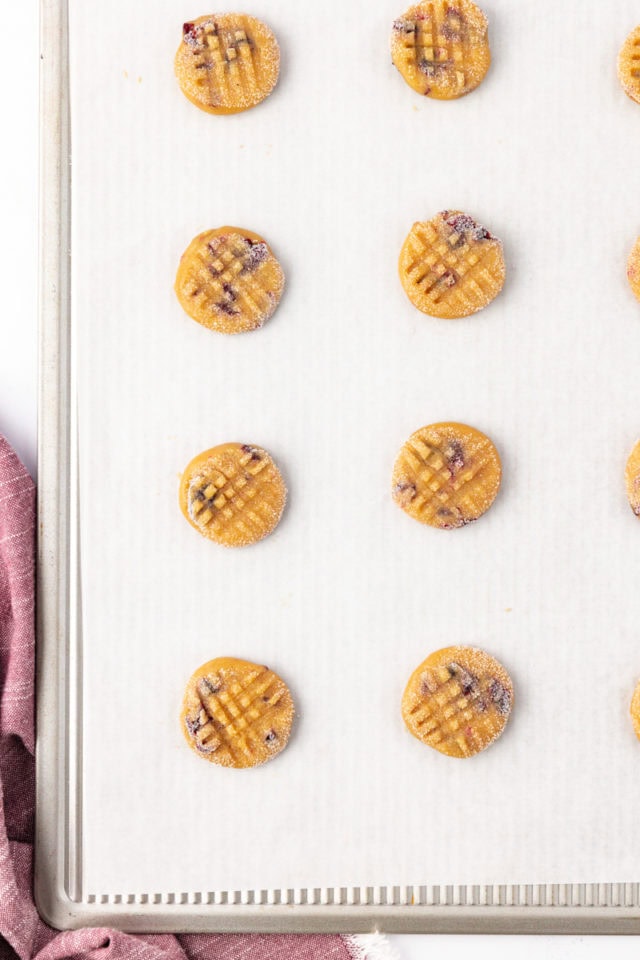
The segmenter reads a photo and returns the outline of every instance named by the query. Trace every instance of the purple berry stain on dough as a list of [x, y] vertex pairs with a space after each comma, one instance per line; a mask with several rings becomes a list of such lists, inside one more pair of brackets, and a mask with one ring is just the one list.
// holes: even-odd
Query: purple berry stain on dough
[[190, 735], [195, 738], [198, 732], [202, 726], [198, 717], [194, 719], [187, 716], [185, 719], [185, 725]]
[[449, 211], [443, 211], [441, 215], [447, 224], [456, 233], [464, 237], [467, 233], [471, 234], [472, 239], [478, 241], [486, 239], [493, 239], [492, 235], [482, 226], [467, 214], [461, 213], [449, 215]]
[[251, 461], [261, 461], [261, 456], [257, 449], [253, 446], [246, 444], [242, 444], [241, 448], [243, 452], [251, 455]]
[[251, 272], [257, 269], [259, 265], [267, 260], [269, 253], [267, 245], [264, 241], [253, 241], [249, 238], [245, 238], [248, 248], [243, 260], [243, 272]]
[[451, 677], [456, 679], [460, 685], [461, 691], [464, 696], [467, 696], [478, 689], [478, 678], [469, 671], [456, 662], [452, 662], [446, 666]]
[[446, 12], [444, 21], [441, 28], [441, 32], [445, 39], [454, 42], [459, 42], [463, 41], [465, 32], [465, 19], [460, 11], [450, 6]]
[[407, 505], [417, 496], [417, 488], [415, 483], [406, 481], [396, 483], [393, 489], [393, 496], [400, 505]]
[[442, 284], [449, 288], [453, 287], [458, 281], [456, 274], [452, 270], [448, 270], [440, 277], [437, 283]]
[[508, 691], [498, 679], [493, 679], [489, 688], [489, 695], [492, 702], [500, 714], [506, 715], [510, 712], [511, 704], [511, 699]]
[[449, 444], [444, 452], [447, 462], [447, 464], [452, 471], [454, 473], [460, 470], [465, 464], [465, 459], [462, 445], [458, 439], [453, 439]]
[[196, 24], [192, 22], [187, 22], [183, 24], [183, 40], [190, 45], [195, 46], [198, 42], [198, 28]]
[[227, 301], [219, 301], [214, 304], [215, 308], [221, 312], [229, 316], [237, 316], [241, 312], [231, 306], [231, 304]]

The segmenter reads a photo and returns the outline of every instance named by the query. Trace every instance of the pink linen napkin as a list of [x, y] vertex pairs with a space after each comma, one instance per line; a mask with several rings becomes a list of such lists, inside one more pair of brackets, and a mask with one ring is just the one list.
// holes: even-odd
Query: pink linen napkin
[[365, 960], [383, 956], [387, 947], [382, 938], [346, 937], [327, 935], [160, 935], [134, 936], [101, 927], [59, 933], [46, 925], [38, 916], [32, 897], [32, 878], [35, 790], [34, 739], [34, 708], [35, 490], [33, 481], [5, 439], [0, 435], [0, 960], [17, 955], [22, 960]]

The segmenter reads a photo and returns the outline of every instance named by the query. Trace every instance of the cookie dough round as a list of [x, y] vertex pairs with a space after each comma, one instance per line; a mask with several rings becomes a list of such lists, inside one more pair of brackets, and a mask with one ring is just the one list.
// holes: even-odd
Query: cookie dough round
[[447, 210], [440, 213], [430, 220], [414, 224], [403, 245], [399, 260], [399, 274], [404, 289], [411, 302], [422, 312], [436, 318], [455, 319], [470, 316], [487, 306], [502, 291], [506, 272], [502, 242], [464, 212]]
[[183, 25], [183, 36], [175, 58], [175, 71], [181, 90], [189, 100], [202, 110], [215, 114], [231, 114], [246, 110], [258, 104], [270, 94], [278, 80], [280, 56], [277, 40], [271, 30], [260, 20], [244, 14], [223, 13], [202, 16]]
[[485, 14], [470, 0], [434, 0], [411, 6], [393, 25], [391, 40], [392, 61], [410, 87], [420, 94], [442, 100], [456, 99], [474, 90], [483, 80], [490, 66], [491, 58], [488, 37], [488, 23]]
[[498, 492], [501, 481], [501, 461], [495, 446], [489, 438], [475, 428], [455, 422], [445, 422], [425, 426], [412, 434], [401, 449], [394, 466], [392, 481], [392, 496], [396, 503], [409, 515], [420, 522], [441, 529], [455, 529], [475, 521], [490, 508]]
[[466, 646], [451, 646], [432, 653], [411, 675], [402, 699], [402, 716], [409, 731], [422, 742], [448, 756], [459, 758], [470, 757], [484, 750], [502, 734], [514, 703], [513, 685], [510, 676], [501, 664], [483, 650]]
[[640, 26], [637, 26], [627, 37], [620, 51], [618, 58], [618, 76], [625, 93], [633, 100], [640, 103]]
[[[636, 299], [640, 301], [640, 238], [638, 238], [633, 247], [629, 256], [627, 264], [627, 278], [632, 291]], [[639, 56], [639, 64], [640, 62], [640, 54]]]
[[280, 471], [267, 451], [254, 445], [235, 443], [225, 443], [199, 454], [188, 464], [181, 478], [179, 500], [182, 512], [191, 525], [203, 536], [227, 547], [247, 546], [263, 539], [274, 530], [281, 518], [286, 500], [286, 487]]
[[640, 681], [636, 686], [631, 700], [630, 709], [630, 713], [635, 733], [638, 739], [640, 740]]
[[253, 767], [272, 759], [282, 751], [288, 742], [294, 718], [295, 710], [290, 691], [282, 679], [270, 669], [241, 659], [222, 657], [210, 661], [199, 668], [191, 677], [186, 687], [181, 714], [181, 726], [188, 744], [198, 755], [215, 764], [237, 768]]
[[630, 454], [626, 465], [625, 474], [625, 483], [628, 500], [632, 510], [636, 516], [640, 517], [640, 439], [634, 446]]
[[284, 287], [284, 276], [281, 266], [265, 240], [254, 232], [235, 227], [225, 226], [203, 232], [193, 239], [181, 257], [175, 283], [175, 292], [182, 307], [190, 317], [209, 329], [226, 334], [235, 334], [251, 331], [261, 327], [273, 314], [280, 301]]

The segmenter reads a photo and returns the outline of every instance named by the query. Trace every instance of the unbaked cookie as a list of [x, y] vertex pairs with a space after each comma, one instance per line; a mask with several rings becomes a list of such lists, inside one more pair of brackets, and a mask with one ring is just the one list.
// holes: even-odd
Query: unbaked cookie
[[618, 58], [618, 76], [625, 93], [633, 100], [640, 103], [640, 26], [637, 26], [627, 37], [620, 51]]
[[281, 474], [268, 452], [258, 446], [236, 443], [226, 443], [203, 452], [194, 458], [185, 469], [180, 484], [179, 501], [182, 512], [191, 525], [204, 536], [224, 546], [233, 547], [246, 546], [261, 540], [274, 530], [281, 518], [286, 500], [286, 488]]
[[206, 760], [223, 766], [239, 768], [253, 767], [272, 759], [284, 749], [289, 739], [295, 711], [290, 691], [282, 679], [270, 669], [244, 660], [222, 657], [210, 661], [199, 668], [189, 680], [184, 697], [181, 716], [181, 724], [184, 735], [190, 747]]
[[632, 291], [635, 297], [640, 301], [640, 238], [638, 238], [633, 247], [629, 256], [627, 264], [627, 277]]
[[413, 518], [425, 524], [442, 529], [451, 529], [461, 527], [477, 519], [488, 510], [497, 495], [501, 481], [501, 461], [495, 446], [489, 438], [474, 428], [460, 423], [446, 422], [425, 426], [411, 435], [402, 448], [395, 462], [392, 479], [392, 495], [396, 503]]
[[458, 98], [474, 90], [481, 82], [489, 69], [491, 58], [488, 37], [488, 22], [483, 12], [470, 0], [434, 0], [413, 5], [393, 25], [391, 40], [391, 53], [393, 62], [411, 88], [421, 94], [437, 99], [446, 100]]
[[271, 30], [262, 21], [244, 14], [224, 13], [202, 16], [183, 25], [183, 36], [175, 58], [175, 72], [182, 91], [189, 100], [204, 111], [215, 114], [232, 114], [251, 108], [266, 98], [274, 88], [278, 79], [280, 54], [277, 41]]
[[399, 260], [399, 274], [404, 289], [412, 303], [422, 312], [436, 318], [455, 319], [471, 315], [487, 306], [502, 290], [506, 273], [502, 242], [464, 212], [447, 210], [440, 213], [430, 220], [414, 224], [403, 245]]
[[635, 733], [638, 739], [640, 740], [640, 681], [636, 686], [632, 698], [630, 706], [630, 713]]
[[512, 680], [499, 662], [482, 650], [466, 646], [453, 646], [433, 652], [411, 675], [402, 699], [402, 716], [409, 731], [422, 742], [451, 757], [466, 758], [482, 751], [498, 738], [503, 731], [511, 712], [514, 700]]
[[634, 446], [630, 454], [626, 465], [625, 476], [625, 481], [627, 496], [631, 507], [635, 515], [640, 517], [640, 439]]
[[284, 286], [284, 276], [281, 266], [264, 239], [257, 234], [241, 228], [225, 226], [203, 232], [193, 239], [182, 256], [175, 281], [175, 291], [182, 307], [190, 317], [209, 329], [228, 334], [248, 332], [261, 327], [273, 314], [280, 301]]

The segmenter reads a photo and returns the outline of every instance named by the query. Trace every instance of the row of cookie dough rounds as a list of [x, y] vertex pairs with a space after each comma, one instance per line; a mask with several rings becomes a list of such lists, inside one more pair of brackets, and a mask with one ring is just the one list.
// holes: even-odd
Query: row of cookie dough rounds
[[[295, 717], [295, 707], [288, 685], [270, 668], [244, 660], [222, 656], [203, 665], [189, 678], [184, 696], [180, 720], [183, 733], [190, 747], [202, 758], [222, 766], [240, 768], [256, 766], [276, 757], [288, 744]], [[401, 713], [407, 728], [420, 741], [451, 757], [466, 758], [481, 752], [500, 736], [508, 720], [514, 700], [512, 681], [504, 667], [486, 652], [473, 647], [455, 646], [433, 652], [409, 677], [402, 700]]]
[[[203, 664], [190, 678], [185, 691], [180, 719], [181, 727], [188, 744], [199, 756], [217, 765], [238, 768], [254, 767], [274, 758], [287, 746], [295, 718], [295, 706], [288, 686], [275, 672], [266, 667], [236, 658], [222, 657]], [[485, 750], [503, 733], [514, 704], [513, 682], [502, 664], [483, 650], [467, 646], [453, 646], [434, 651], [417, 667], [408, 680], [401, 702], [402, 717], [409, 732], [421, 742], [450, 757], [468, 758]], [[640, 682], [632, 697], [630, 711], [635, 733], [640, 740]]]
[[[280, 53], [275, 35], [265, 23], [247, 14], [221, 13], [202, 16], [183, 25], [182, 39], [175, 57], [174, 68], [181, 90], [194, 105], [211, 114], [232, 114], [246, 110], [262, 102], [274, 89], [279, 77]], [[407, 84], [420, 95], [441, 100], [457, 99], [477, 88], [484, 78], [491, 64], [487, 18], [480, 8], [470, 0], [429, 0], [412, 6], [392, 24], [390, 57]], [[627, 37], [618, 57], [618, 75], [624, 91], [635, 101], [640, 102], [640, 73], [638, 55], [640, 51], [640, 26]]]
[[[284, 292], [285, 278], [281, 265], [266, 240], [256, 233], [239, 227], [224, 226], [202, 232], [191, 241], [180, 260], [174, 287], [180, 304], [189, 317], [209, 329], [226, 334], [244, 333], [258, 329], [274, 314]], [[470, 316], [488, 305], [502, 289], [505, 281], [505, 265], [502, 242], [466, 213], [446, 210], [429, 220], [415, 223], [406, 238], [400, 253], [398, 268], [402, 285], [411, 302], [422, 312], [434, 317], [452, 319]]]
[[[496, 498], [501, 482], [501, 461], [496, 447], [488, 437], [475, 428], [459, 423], [448, 422], [425, 426], [413, 433], [400, 450], [392, 473], [392, 497], [408, 515], [424, 524], [441, 529], [456, 529], [475, 521], [487, 511]], [[276, 528], [283, 514], [287, 493], [283, 477], [271, 455], [261, 447], [249, 444], [225, 443], [203, 452], [191, 460], [182, 474], [179, 491], [179, 504], [185, 518], [202, 536], [228, 547], [246, 546], [262, 540]], [[634, 514], [640, 518], [640, 444], [638, 440], [628, 458], [625, 475], [627, 497]]]
[[[392, 496], [397, 504], [419, 522], [443, 529], [451, 529], [463, 526], [479, 518], [492, 504], [499, 490], [501, 478], [501, 460], [492, 441], [475, 428], [456, 423], [440, 423], [423, 427], [407, 439], [396, 460], [392, 478]], [[286, 486], [281, 473], [271, 455], [263, 448], [251, 444], [225, 443], [197, 455], [185, 468], [180, 482], [179, 501], [183, 515], [200, 534], [224, 546], [233, 547], [246, 546], [261, 540], [273, 531], [281, 519], [286, 501]]]
[[[274, 313], [282, 297], [285, 281], [283, 270], [269, 245], [260, 235], [242, 228], [224, 226], [203, 232], [193, 239], [181, 257], [175, 281], [175, 292], [184, 311], [201, 325], [221, 333], [236, 334], [259, 329]], [[414, 223], [402, 246], [398, 266], [401, 283], [412, 304], [424, 314], [443, 319], [457, 319], [475, 314], [493, 301], [503, 288], [506, 270], [502, 242], [465, 212], [445, 210], [429, 220]], [[627, 276], [633, 293], [640, 301], [640, 242], [638, 238], [628, 259]]]
[[[224, 226], [202, 232], [193, 239], [181, 257], [174, 288], [182, 308], [192, 319], [211, 330], [227, 334], [236, 334], [259, 329], [273, 315], [282, 297], [285, 279], [281, 266], [267, 242], [256, 233], [239, 227]], [[452, 319], [470, 316], [488, 305], [502, 289], [505, 279], [505, 263], [501, 241], [466, 213], [446, 210], [427, 221], [415, 223], [406, 238], [399, 257], [399, 276], [407, 296], [420, 311], [433, 317]]]

